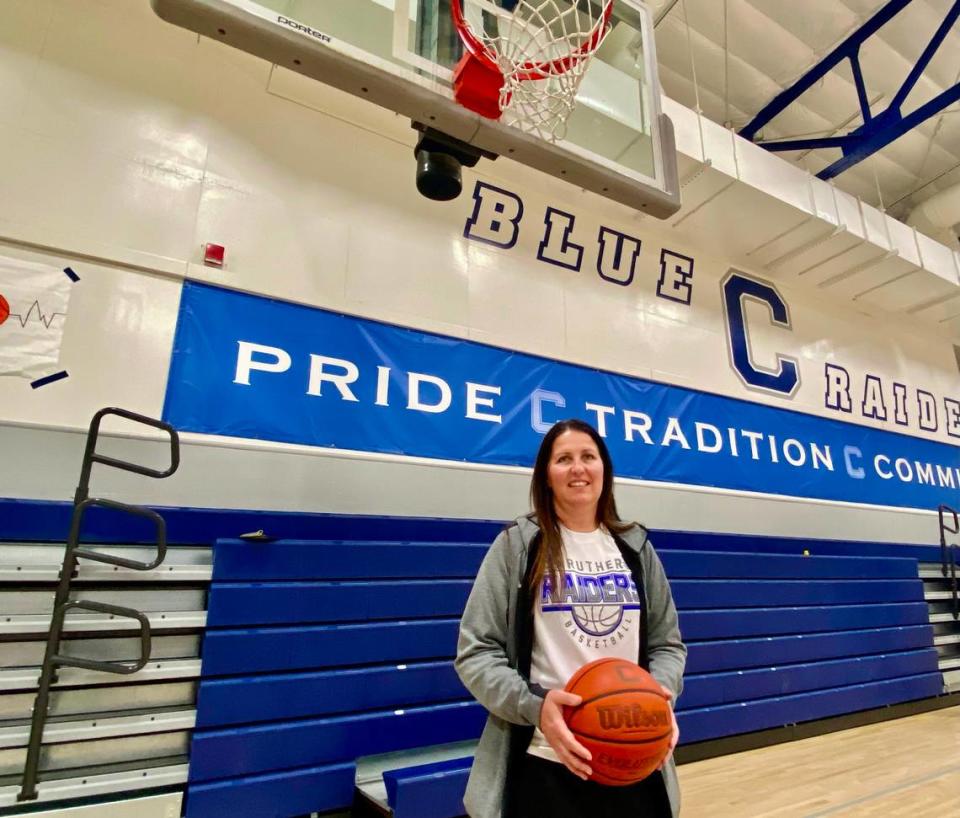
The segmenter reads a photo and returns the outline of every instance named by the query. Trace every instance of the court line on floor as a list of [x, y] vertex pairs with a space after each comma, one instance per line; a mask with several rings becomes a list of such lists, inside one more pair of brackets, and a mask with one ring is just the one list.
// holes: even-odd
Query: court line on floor
[[821, 818], [832, 815], [845, 809], [876, 800], [879, 798], [939, 779], [951, 773], [960, 772], [960, 764], [944, 768], [923, 777], [902, 783], [902, 784], [877, 791], [869, 795], [834, 806], [822, 811], [807, 814], [803, 818]]

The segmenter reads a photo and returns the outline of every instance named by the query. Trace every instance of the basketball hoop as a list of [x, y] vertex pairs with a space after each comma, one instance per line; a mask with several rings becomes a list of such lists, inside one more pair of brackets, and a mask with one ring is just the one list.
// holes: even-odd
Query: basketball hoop
[[[499, 119], [551, 142], [564, 140], [566, 123], [574, 107], [577, 91], [591, 59], [609, 32], [613, 0], [460, 0], [451, 0], [452, 18], [466, 49], [454, 72], [454, 91], [456, 100], [465, 107], [490, 119]], [[469, 4], [471, 14], [464, 13], [464, 2]]]

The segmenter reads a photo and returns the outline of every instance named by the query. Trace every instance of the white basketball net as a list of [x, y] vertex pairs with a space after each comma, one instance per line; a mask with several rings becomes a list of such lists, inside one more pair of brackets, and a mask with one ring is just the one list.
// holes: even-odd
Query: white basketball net
[[[512, 11], [485, 0], [465, 0], [465, 14], [476, 37], [499, 68], [505, 79], [499, 102], [504, 122], [551, 142], [565, 139], [567, 120], [574, 108], [579, 87], [593, 55], [599, 48], [609, 30], [605, 23], [605, 12], [614, 0], [599, 3], [583, 0], [518, 0]], [[503, 4], [509, 7], [512, 3], [508, 0]]]

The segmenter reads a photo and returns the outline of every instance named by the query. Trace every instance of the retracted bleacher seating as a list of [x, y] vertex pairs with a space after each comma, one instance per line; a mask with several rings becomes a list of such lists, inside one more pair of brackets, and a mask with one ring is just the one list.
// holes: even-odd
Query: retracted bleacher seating
[[[453, 745], [445, 760], [413, 765], [399, 757], [383, 776], [389, 806], [398, 818], [447, 818], [458, 815], [469, 766], [469, 750], [455, 744], [477, 739], [486, 715], [461, 686], [452, 667], [459, 617], [487, 544], [417, 542], [280, 541], [261, 544], [229, 539], [216, 544], [186, 808], [187, 818], [219, 816], [289, 816], [348, 807], [353, 802], [358, 759], [431, 745]], [[685, 691], [677, 706], [683, 743], [691, 743], [937, 695], [943, 687], [916, 559], [706, 552], [668, 548], [660, 551], [681, 615], [681, 629], [690, 650]]]
[[665, 550], [661, 554], [680, 613], [681, 629], [689, 650], [684, 692], [678, 703], [678, 717], [684, 744], [748, 732], [938, 695], [943, 688], [916, 559], [888, 557], [852, 557]]
[[[193, 739], [186, 814], [194, 818], [217, 816], [287, 816], [346, 807], [353, 801], [357, 758], [428, 745], [445, 744], [478, 738], [486, 713], [465, 692], [452, 667], [460, 615], [487, 545], [452, 543], [367, 543], [292, 541], [256, 544], [223, 540], [216, 545], [198, 704], [197, 729]], [[466, 764], [461, 764], [459, 776], [425, 771], [390, 786], [395, 800], [412, 803], [409, 793], [426, 773], [435, 782], [445, 782], [454, 799], [462, 798]]]

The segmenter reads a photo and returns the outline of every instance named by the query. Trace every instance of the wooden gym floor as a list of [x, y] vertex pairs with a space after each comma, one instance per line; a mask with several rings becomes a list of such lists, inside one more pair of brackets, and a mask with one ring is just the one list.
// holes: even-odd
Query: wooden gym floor
[[960, 815], [960, 706], [774, 746], [679, 766], [683, 803], [682, 818], [870, 818], [946, 818]]

